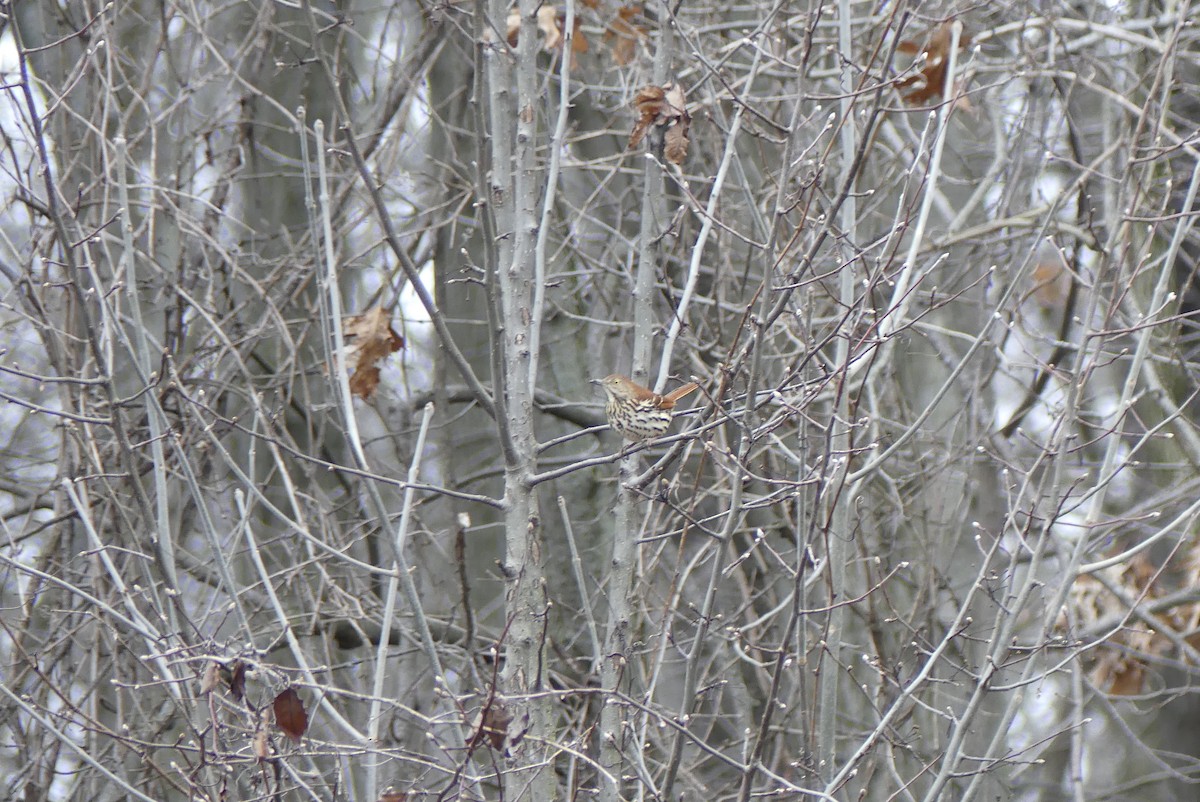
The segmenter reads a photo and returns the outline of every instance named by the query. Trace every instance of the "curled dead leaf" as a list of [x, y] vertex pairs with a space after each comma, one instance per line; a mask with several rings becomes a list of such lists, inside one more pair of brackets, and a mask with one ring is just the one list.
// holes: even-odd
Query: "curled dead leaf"
[[642, 140], [650, 126], [655, 124], [665, 93], [661, 87], [653, 86], [647, 86], [638, 91], [634, 99], [634, 106], [639, 115], [630, 136], [628, 145], [629, 149], [635, 148]]
[[379, 362], [405, 346], [405, 340], [392, 328], [390, 312], [381, 305], [361, 315], [345, 317], [343, 324], [347, 345], [344, 361], [351, 368], [350, 387], [352, 392], [362, 398], [369, 399], [377, 388], [380, 378]]
[[634, 105], [638, 118], [631, 133], [628, 148], [635, 148], [650, 131], [656, 131], [662, 138], [652, 142], [652, 148], [656, 151], [661, 148], [664, 156], [671, 163], [680, 165], [686, 157], [689, 142], [688, 137], [691, 119], [686, 109], [686, 100], [681, 86], [676, 82], [670, 82], [662, 86], [647, 86], [638, 91], [634, 99]]
[[668, 162], [678, 165], [681, 165], [686, 158], [689, 142], [687, 137], [688, 131], [688, 125], [684, 123], [669, 126], [664, 137], [664, 155]]

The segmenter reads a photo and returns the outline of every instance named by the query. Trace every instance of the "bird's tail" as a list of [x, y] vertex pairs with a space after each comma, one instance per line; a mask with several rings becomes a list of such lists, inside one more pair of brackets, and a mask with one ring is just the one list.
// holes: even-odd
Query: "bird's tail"
[[697, 389], [700, 386], [694, 382], [690, 382], [678, 388], [663, 396], [663, 402], [669, 405], [673, 405], [678, 401]]

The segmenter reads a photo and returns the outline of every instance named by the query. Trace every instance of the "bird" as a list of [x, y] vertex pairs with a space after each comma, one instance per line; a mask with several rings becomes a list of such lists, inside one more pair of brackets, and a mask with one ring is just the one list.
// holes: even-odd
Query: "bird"
[[610, 427], [628, 440], [638, 442], [661, 436], [668, 430], [676, 403], [681, 399], [698, 388], [698, 383], [690, 382], [665, 395], [660, 395], [620, 374], [611, 374], [600, 380], [592, 380], [603, 388], [607, 397], [605, 411]]

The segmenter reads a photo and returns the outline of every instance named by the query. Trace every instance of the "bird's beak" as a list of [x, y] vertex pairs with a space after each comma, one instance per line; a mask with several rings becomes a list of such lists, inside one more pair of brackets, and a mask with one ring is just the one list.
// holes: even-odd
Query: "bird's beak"
[[602, 380], [592, 379], [588, 381], [590, 384], [599, 386], [602, 385]]

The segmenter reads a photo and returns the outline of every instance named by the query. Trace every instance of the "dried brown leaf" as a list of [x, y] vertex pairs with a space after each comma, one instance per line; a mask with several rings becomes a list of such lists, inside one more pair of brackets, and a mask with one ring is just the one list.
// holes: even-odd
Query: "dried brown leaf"
[[361, 315], [347, 317], [343, 324], [347, 340], [346, 363], [351, 367], [350, 388], [353, 393], [368, 400], [377, 388], [380, 377], [379, 362], [404, 347], [406, 341], [392, 328], [390, 312], [381, 305]]
[[628, 148], [632, 149], [640, 143], [649, 127], [655, 123], [662, 109], [665, 92], [661, 87], [653, 86], [647, 86], [638, 91], [634, 99], [634, 106], [638, 113], [639, 117], [630, 136]]
[[408, 797], [407, 793], [389, 791], [382, 794], [377, 802], [407, 802]]
[[369, 367], [356, 369], [349, 381], [350, 390], [353, 394], [365, 399], [369, 399], [373, 395], [379, 384], [381, 375], [381, 369], [375, 366], [367, 366]]
[[689, 121], [685, 119], [672, 125], [667, 129], [664, 140], [664, 155], [667, 161], [676, 165], [682, 165], [686, 157], [689, 143], [688, 136]]
[[295, 690], [289, 687], [278, 694], [274, 699], [273, 707], [276, 724], [282, 731], [296, 742], [300, 741], [307, 729], [308, 719], [303, 703]]
[[664, 98], [669, 107], [669, 115], [676, 117], [687, 116], [686, 107], [686, 100], [681, 86], [676, 82], [670, 82], [662, 87], [665, 93]]
[[652, 150], [663, 147], [663, 154], [667, 160], [676, 165], [682, 164], [686, 156], [689, 142], [690, 116], [686, 110], [686, 100], [681, 86], [674, 81], [661, 86], [647, 86], [638, 91], [633, 102], [639, 116], [630, 137], [628, 148], [636, 147], [654, 126], [662, 140], [652, 137]]

